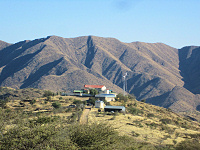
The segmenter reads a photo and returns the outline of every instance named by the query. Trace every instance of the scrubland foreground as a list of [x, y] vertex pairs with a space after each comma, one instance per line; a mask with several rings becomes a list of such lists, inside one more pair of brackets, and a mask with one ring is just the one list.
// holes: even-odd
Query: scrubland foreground
[[[30, 149], [59, 149], [57, 150], [64, 149], [97, 149], [101, 150], [108, 149], [130, 149], [153, 150], [174, 149], [181, 150], [196, 150], [200, 149], [200, 123], [196, 122], [172, 112], [170, 109], [167, 109], [137, 101], [130, 97], [126, 101], [118, 99], [118, 101], [109, 103], [112, 105], [122, 105], [126, 106], [126, 113], [108, 113], [93, 107], [88, 113], [87, 105], [85, 108], [83, 104], [86, 104], [86, 98], [67, 96], [62, 96], [45, 91], [42, 96], [35, 97], [21, 97], [23, 101], [13, 97], [13, 100], [8, 100], [8, 102], [0, 108], [0, 149], [4, 150], [11, 149], [29, 150]], [[87, 121], [83, 123], [79, 120], [87, 109]], [[40, 93], [37, 89], [35, 93]], [[70, 105], [73, 107], [66, 107]]]

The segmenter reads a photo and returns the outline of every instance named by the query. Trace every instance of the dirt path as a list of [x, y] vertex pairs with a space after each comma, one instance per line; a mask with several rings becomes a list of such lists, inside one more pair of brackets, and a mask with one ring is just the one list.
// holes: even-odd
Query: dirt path
[[81, 116], [80, 121], [81, 124], [86, 124], [88, 121], [88, 117], [90, 110], [90, 108], [85, 108]]

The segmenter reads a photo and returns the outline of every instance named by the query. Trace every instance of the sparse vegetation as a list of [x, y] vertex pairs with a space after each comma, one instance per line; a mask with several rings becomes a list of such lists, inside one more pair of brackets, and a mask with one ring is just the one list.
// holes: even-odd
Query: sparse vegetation
[[[179, 148], [183, 140], [184, 141], [189, 139], [199, 141], [200, 124], [196, 122], [193, 122], [187, 118], [182, 117], [166, 109], [140, 102], [133, 99], [131, 101], [129, 98], [125, 104], [127, 113], [125, 115], [118, 113], [112, 113], [98, 112], [98, 108], [91, 108], [88, 118], [88, 124], [79, 124], [82, 114], [84, 114], [84, 109], [82, 107], [87, 99], [83, 100], [79, 97], [65, 96], [61, 101], [59, 96], [50, 97], [53, 99], [46, 104], [46, 97], [42, 97], [35, 100], [34, 104], [30, 104], [34, 98], [30, 96], [28, 101], [17, 100], [11, 100], [6, 103], [7, 107], [3, 109], [0, 109], [0, 149], [7, 149], [8, 147], [18, 149], [174, 149]], [[94, 141], [97, 137], [101, 139], [97, 126], [102, 130], [104, 124], [105, 130], [110, 129], [115, 132], [113, 135], [109, 136], [106, 144], [106, 140]], [[53, 103], [58, 103], [63, 106], [56, 109], [52, 109]], [[109, 102], [113, 105], [121, 105], [125, 102], [123, 101]], [[84, 141], [84, 143], [76, 142], [78, 139]], [[93, 142], [90, 141], [91, 137], [89, 136], [94, 136]], [[28, 138], [33, 138], [30, 140], [25, 140]], [[79, 131], [75, 127], [80, 128]], [[83, 144], [89, 142], [91, 144]], [[26, 94], [25, 100], [26, 100], [27, 96]], [[107, 137], [101, 137], [105, 139]], [[100, 124], [96, 122], [101, 122]], [[79, 132], [84, 132], [80, 134]]]
[[186, 140], [181, 142], [176, 146], [176, 150], [199, 150], [200, 148], [200, 144], [198, 140]]
[[[120, 136], [116, 130], [112, 126], [108, 124], [102, 123], [82, 124], [76, 123], [72, 125], [68, 124], [66, 127], [66, 123], [63, 118], [59, 118], [54, 116], [50, 117], [39, 117], [35, 119], [31, 120], [26, 117], [29, 117], [25, 115], [21, 112], [17, 114], [9, 114], [18, 119], [13, 126], [6, 130], [6, 132], [2, 132], [2, 136], [0, 139], [0, 149], [4, 150], [11, 149], [61, 149], [103, 149], [107, 150], [112, 149], [120, 150], [129, 148], [130, 149], [141, 149], [148, 148], [153, 149], [151, 148], [155, 147], [150, 144], [145, 143], [137, 142], [130, 137], [126, 136]], [[14, 118], [10, 118], [10, 119], [6, 121], [10, 121]], [[58, 123], [57, 119], [61, 119]], [[136, 132], [135, 136], [139, 136]], [[3, 118], [5, 121], [5, 114]]]

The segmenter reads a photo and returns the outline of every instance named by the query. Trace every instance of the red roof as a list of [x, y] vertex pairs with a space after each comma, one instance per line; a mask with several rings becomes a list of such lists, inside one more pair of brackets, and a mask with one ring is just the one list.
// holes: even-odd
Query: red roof
[[100, 88], [104, 87], [104, 85], [84, 85], [85, 88]]

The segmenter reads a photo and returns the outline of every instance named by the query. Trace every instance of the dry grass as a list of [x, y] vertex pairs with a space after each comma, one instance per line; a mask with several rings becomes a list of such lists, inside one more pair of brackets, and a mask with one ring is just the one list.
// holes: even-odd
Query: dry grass
[[[100, 122], [111, 124], [119, 133], [121, 135], [127, 135], [135, 138], [136, 141], [143, 141], [151, 143], [157, 145], [167, 145], [165, 144], [175, 145], [180, 142], [186, 139], [191, 139], [193, 135], [198, 135], [200, 132], [200, 123], [189, 120], [166, 109], [156, 106], [133, 100], [126, 103], [126, 108], [131, 105], [144, 113], [134, 115], [129, 113], [123, 114], [109, 115], [103, 112], [99, 113], [97, 108], [92, 108], [88, 115], [88, 123], [90, 124]], [[13, 109], [22, 109], [27, 112], [40, 113], [46, 116], [59, 116], [67, 119], [67, 117], [71, 115], [73, 110], [70, 112], [65, 112], [66, 109], [53, 109], [52, 104], [53, 102], [58, 101], [64, 107], [68, 106], [68, 105], [72, 104], [75, 99], [83, 101], [89, 99], [85, 97], [84, 98], [72, 96], [53, 96], [50, 102], [45, 103], [47, 98], [37, 98], [35, 103], [32, 105], [28, 102], [24, 102], [24, 107], [20, 104], [21, 100], [14, 100], [7, 103], [8, 108]], [[122, 102], [111, 102], [111, 105], [122, 105]], [[6, 127], [10, 128], [11, 126]]]
[[[98, 122], [105, 122], [112, 125], [120, 134], [121, 135], [125, 135], [132, 136], [138, 141], [144, 141], [157, 145], [165, 145], [167, 144], [174, 145], [186, 139], [191, 139], [191, 137], [187, 135], [190, 134], [195, 135], [199, 134], [200, 130], [200, 124], [196, 122], [186, 120], [182, 117], [172, 112], [170, 112], [164, 108], [162, 108], [155, 106], [139, 102], [137, 102], [137, 108], [143, 110], [144, 112], [143, 114], [139, 115], [133, 115], [128, 113], [124, 115], [123, 114], [119, 114], [115, 116], [111, 115], [106, 115], [108, 114], [101, 112], [103, 113], [98, 114], [98, 110], [97, 108], [93, 108], [90, 113], [88, 119], [89, 119], [89, 123]], [[159, 120], [166, 118], [172, 120], [171, 123], [164, 124], [164, 123]], [[155, 115], [152, 117], [148, 117], [149, 112]], [[112, 102], [112, 104], [120, 105], [119, 104], [121, 103], [117, 102]], [[178, 119], [179, 120], [179, 124], [175, 124], [175, 123]], [[186, 124], [183, 127], [182, 124]]]

